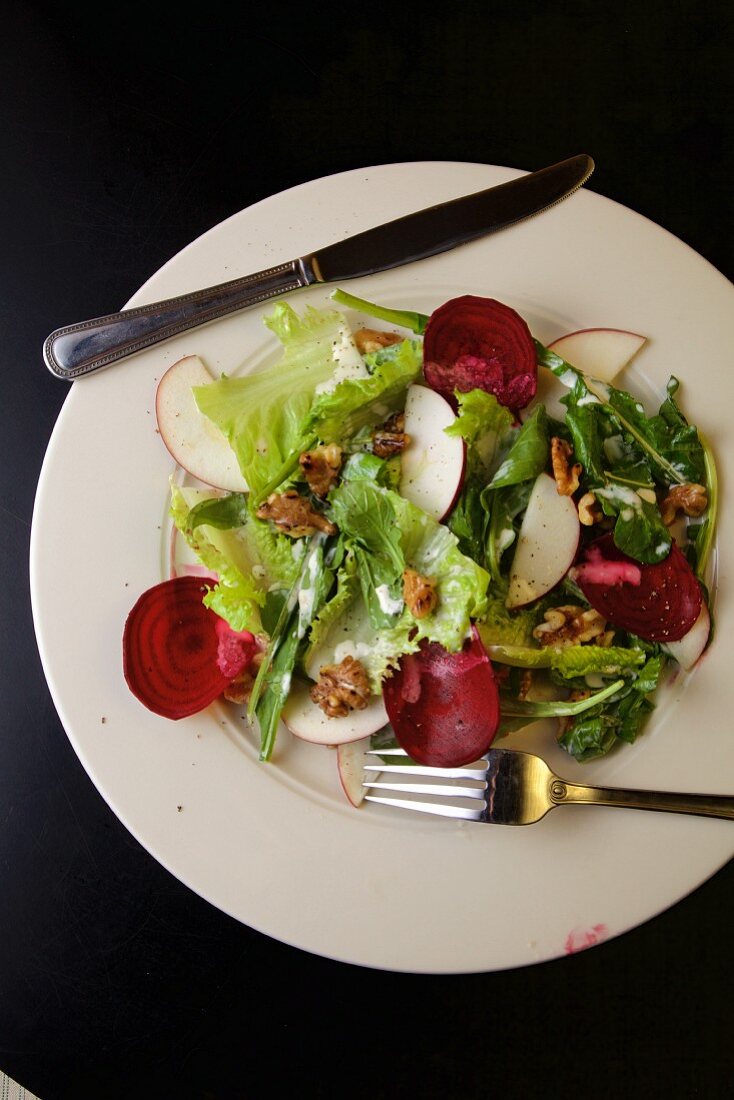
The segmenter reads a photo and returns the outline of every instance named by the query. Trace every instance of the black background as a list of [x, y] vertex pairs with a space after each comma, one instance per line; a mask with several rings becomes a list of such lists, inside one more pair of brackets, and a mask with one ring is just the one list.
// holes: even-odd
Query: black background
[[218, 221], [272, 192], [330, 173], [382, 162], [431, 159], [481, 161], [530, 170], [585, 150], [598, 161], [591, 187], [662, 224], [732, 277], [732, 27], [725, 4], [640, 0], [635, 3], [464, 3], [429, 14], [419, 6], [302, 4], [296, 13], [276, 4], [251, 10], [124, 5], [96, 13], [67, 5], [2, 3], [0, 108], [1, 408], [0, 529], [3, 567], [0, 795], [0, 1067], [42, 1097], [258, 1097], [280, 1084], [306, 1096], [678, 1096], [729, 1095], [732, 1082], [731, 987], [734, 872], [731, 865], [669, 912], [610, 943], [560, 961], [507, 973], [446, 977], [383, 974], [312, 957], [245, 928], [197, 898], [155, 863], [119, 824], [76, 761], [50, 701], [36, 650], [29, 601], [27, 556], [34, 493], [45, 447], [67, 390], [41, 365], [40, 344], [52, 327], [116, 309], [172, 254]]

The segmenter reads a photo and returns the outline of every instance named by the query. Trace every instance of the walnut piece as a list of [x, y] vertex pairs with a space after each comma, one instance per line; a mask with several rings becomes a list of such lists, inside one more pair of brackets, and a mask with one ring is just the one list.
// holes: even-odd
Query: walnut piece
[[402, 452], [410, 441], [410, 437], [404, 432], [405, 418], [403, 413], [395, 413], [382, 424], [372, 432], [372, 452], [383, 458], [389, 458]]
[[325, 497], [337, 480], [342, 461], [342, 449], [336, 444], [332, 443], [327, 445], [322, 445], [301, 454], [299, 460], [300, 465], [310, 489], [316, 496]]
[[397, 334], [365, 328], [363, 328], [354, 333], [354, 341], [360, 354], [364, 355], [373, 353], [393, 344], [401, 342], [402, 338]]
[[666, 526], [670, 526], [675, 520], [679, 511], [683, 511], [688, 517], [696, 517], [701, 516], [708, 506], [707, 492], [705, 486], [695, 483], [687, 483], [670, 487], [668, 494], [661, 504], [660, 509], [663, 522]]
[[577, 506], [579, 520], [582, 525], [589, 526], [599, 522], [603, 517], [603, 513], [593, 492], [588, 492], [579, 499]]
[[579, 488], [579, 478], [583, 468], [578, 462], [569, 468], [569, 460], [573, 450], [569, 443], [559, 437], [553, 437], [551, 441], [551, 461], [558, 494], [566, 496], [572, 495]]
[[429, 615], [435, 608], [438, 602], [438, 597], [435, 587], [436, 583], [434, 579], [426, 577], [412, 569], [408, 568], [403, 572], [403, 597], [408, 610], [415, 619], [422, 619]]
[[566, 605], [548, 610], [544, 614], [545, 622], [537, 626], [533, 631], [533, 635], [542, 647], [562, 648], [567, 646], [582, 644], [605, 634], [606, 620], [595, 609], [588, 609], [575, 605]]
[[329, 718], [346, 717], [351, 710], [365, 709], [368, 705], [370, 693], [369, 679], [363, 665], [351, 656], [347, 656], [340, 664], [320, 667], [319, 680], [310, 688], [310, 697], [324, 712]]
[[313, 535], [317, 529], [329, 535], [336, 533], [337, 528], [324, 515], [314, 510], [308, 500], [300, 495], [295, 489], [290, 489], [281, 494], [274, 493], [257, 509], [256, 514], [258, 518], [272, 521], [281, 531], [294, 538]]

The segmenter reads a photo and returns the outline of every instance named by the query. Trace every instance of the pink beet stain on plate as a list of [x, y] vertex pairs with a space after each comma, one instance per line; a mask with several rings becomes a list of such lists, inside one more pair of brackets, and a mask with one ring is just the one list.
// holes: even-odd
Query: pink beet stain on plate
[[566, 954], [573, 954], [594, 946], [606, 939], [609, 934], [609, 929], [605, 924], [601, 923], [587, 928], [577, 928], [572, 930], [567, 936], [564, 947]]

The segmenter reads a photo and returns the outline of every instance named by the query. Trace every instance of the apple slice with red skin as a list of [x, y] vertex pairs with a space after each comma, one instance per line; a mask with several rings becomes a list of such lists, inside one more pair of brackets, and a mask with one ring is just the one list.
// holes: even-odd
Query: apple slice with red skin
[[168, 369], [159, 382], [156, 393], [156, 419], [161, 438], [175, 461], [184, 469], [199, 480], [218, 489], [233, 492], [247, 492], [247, 485], [239, 469], [235, 455], [224, 434], [198, 409], [191, 387], [213, 383], [214, 379], [199, 357], [192, 355], [179, 360]]
[[558, 494], [555, 480], [546, 473], [541, 473], [533, 485], [521, 526], [510, 572], [508, 593], [506, 604], [509, 609], [519, 608], [537, 599], [553, 589], [567, 573], [576, 556], [580, 535], [580, 525], [576, 506], [572, 498]]
[[371, 743], [371, 737], [367, 736], [359, 740], [341, 744], [337, 746], [337, 763], [339, 779], [344, 792], [348, 800], [354, 807], [358, 807], [364, 800], [365, 790], [363, 783], [365, 775], [364, 768], [366, 763], [376, 758], [367, 756]]
[[175, 720], [195, 714], [209, 706], [238, 674], [249, 665], [258, 648], [257, 640], [247, 631], [235, 632], [202, 602], [207, 587], [201, 579], [193, 576], [179, 576], [155, 585], [140, 596], [127, 618], [123, 634], [123, 673], [131, 692], [150, 710], [164, 717]]
[[555, 340], [548, 347], [567, 362], [589, 376], [608, 383], [612, 381], [640, 350], [647, 340], [645, 336], [624, 330], [609, 328], [590, 328], [567, 334]]
[[694, 626], [700, 615], [703, 599], [701, 586], [684, 555], [674, 541], [667, 557], [660, 562], [649, 564], [637, 562], [617, 547], [611, 533], [594, 541], [585, 551], [586, 560], [574, 569], [573, 576], [588, 602], [614, 626], [624, 629], [642, 638], [667, 644], [681, 641]]
[[347, 716], [339, 718], [329, 718], [311, 698], [309, 692], [313, 684], [294, 679], [282, 712], [282, 719], [289, 731], [297, 738], [311, 743], [332, 746], [358, 741], [376, 732], [387, 724], [388, 719], [382, 698], [376, 695], [364, 709], [351, 711]]
[[383, 696], [388, 716], [397, 740], [413, 760], [430, 766], [455, 767], [480, 759], [490, 746], [496, 734], [500, 717], [499, 694], [492, 667], [476, 628], [472, 626], [472, 634], [459, 652], [451, 653], [437, 643], [423, 640], [417, 653], [405, 655], [395, 673], [383, 683]]
[[421, 385], [410, 385], [406, 397], [404, 429], [410, 440], [401, 457], [400, 494], [439, 522], [450, 514], [462, 490], [465, 465], [465, 442], [460, 437], [447, 435], [445, 429], [455, 422], [456, 416], [448, 401], [436, 391]]

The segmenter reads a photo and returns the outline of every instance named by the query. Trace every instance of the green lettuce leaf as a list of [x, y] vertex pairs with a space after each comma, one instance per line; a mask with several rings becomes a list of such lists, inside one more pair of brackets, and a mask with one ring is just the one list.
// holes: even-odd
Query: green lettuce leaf
[[367, 426], [374, 426], [384, 421], [390, 414], [403, 406], [406, 389], [420, 374], [422, 363], [422, 346], [419, 341], [406, 340], [365, 356], [366, 367], [372, 372], [367, 377], [349, 378], [340, 381], [333, 390], [317, 395], [304, 422], [303, 435], [316, 437], [324, 443], [339, 442], [349, 439]]
[[342, 314], [333, 310], [318, 310], [308, 306], [302, 318], [286, 303], [279, 303], [265, 322], [283, 344], [284, 354], [274, 367], [242, 377], [232, 378], [223, 375], [217, 382], [193, 388], [194, 396], [200, 411], [221, 429], [235, 452], [239, 465], [256, 502], [288, 477], [297, 466], [298, 455], [312, 442], [303, 433], [317, 386], [332, 379], [341, 354], [358, 356]]
[[650, 656], [632, 680], [610, 699], [573, 718], [559, 739], [559, 744], [577, 760], [583, 762], [605, 754], [621, 742], [632, 744], [643, 729], [645, 721], [654, 708], [647, 696], [657, 688], [664, 664], [662, 655]]
[[530, 647], [534, 644], [532, 631], [543, 619], [542, 606], [533, 606], [510, 611], [505, 607], [504, 594], [492, 587], [487, 596], [485, 611], [477, 623], [479, 635], [486, 650], [494, 646], [513, 647]]
[[605, 647], [590, 645], [575, 645], [562, 648], [519, 646], [492, 644], [485, 647], [491, 660], [518, 668], [550, 668], [565, 678], [583, 677], [593, 674], [609, 676], [618, 676], [626, 670], [639, 668], [645, 662], [646, 654], [641, 650], [618, 647]]
[[515, 485], [530, 480], [535, 480], [539, 474], [545, 470], [549, 460], [548, 422], [544, 405], [538, 405], [519, 430], [509, 451], [487, 487], [493, 489]]
[[497, 457], [512, 435], [513, 416], [508, 409], [499, 404], [495, 396], [479, 389], [466, 392], [457, 392], [458, 414], [454, 423], [444, 430], [447, 435], [463, 438], [467, 446], [467, 460], [466, 477], [481, 477], [485, 485], [493, 473]]
[[[301, 548], [286, 536], [274, 533], [269, 524], [260, 521], [243, 511], [240, 500], [231, 505], [226, 498], [209, 491], [177, 486], [172, 482], [170, 513], [174, 523], [202, 565], [218, 575], [218, 580], [204, 598], [204, 603], [226, 620], [234, 630], [250, 630], [257, 634], [263, 630], [261, 611], [270, 588], [291, 586], [298, 574]], [[227, 517], [234, 522], [232, 527], [223, 526]], [[216, 523], [207, 522], [213, 515]], [[238, 519], [244, 519], [244, 523], [237, 525]]]
[[407, 566], [435, 580], [439, 600], [436, 609], [424, 619], [416, 621], [405, 611], [402, 617], [409, 619], [416, 631], [415, 637], [419, 641], [424, 638], [440, 643], [449, 651], [458, 651], [468, 636], [471, 620], [481, 617], [486, 607], [486, 596], [489, 579], [487, 572], [478, 564], [460, 552], [456, 537], [447, 527], [437, 522], [417, 507], [396, 494], [391, 493], [401, 535], [401, 544]]
[[[340, 647], [349, 641], [351, 654], [358, 657], [368, 671], [373, 691], [379, 692], [381, 681], [398, 663], [403, 654], [415, 652], [423, 638], [439, 643], [452, 652], [461, 648], [468, 635], [472, 619], [484, 611], [488, 576], [484, 570], [460, 552], [456, 537], [446, 528], [399, 495], [368, 480], [341, 484], [329, 497], [337, 505], [331, 516], [340, 526], [342, 537], [352, 541], [352, 549], [345, 562], [351, 562], [349, 576], [339, 573], [337, 593], [314, 622], [306, 664], [338, 663]], [[379, 559], [395, 572], [379, 574], [389, 596], [395, 595], [388, 582], [389, 575], [399, 580], [406, 566], [434, 579], [438, 598], [437, 608], [422, 620], [415, 620], [406, 607], [392, 615], [384, 610], [381, 628], [374, 627], [375, 561]]]

